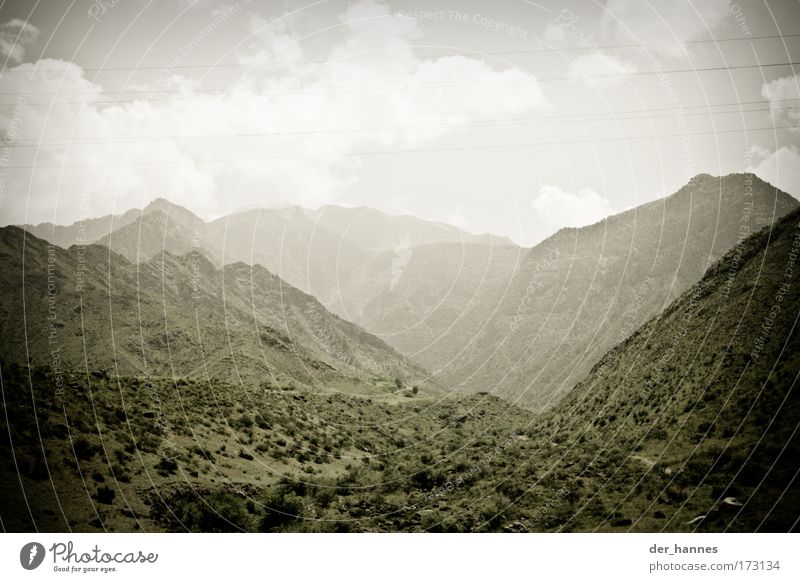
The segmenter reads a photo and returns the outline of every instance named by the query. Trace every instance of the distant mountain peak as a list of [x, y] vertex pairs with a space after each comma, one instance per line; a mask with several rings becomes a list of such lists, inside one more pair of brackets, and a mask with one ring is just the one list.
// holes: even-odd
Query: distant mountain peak
[[728, 187], [732, 182], [752, 180], [753, 185], [765, 185], [777, 190], [778, 188], [773, 186], [751, 171], [745, 171], [743, 172], [733, 172], [728, 174], [716, 176], [706, 173], [700, 173], [690, 178], [689, 180], [679, 191], [692, 187], [703, 186], [718, 186], [722, 189], [723, 193], [729, 192]]
[[178, 210], [190, 212], [186, 209], [174, 203], [163, 197], [157, 197], [145, 206], [142, 210], [142, 214], [158, 211], [168, 213], [172, 210]]
[[716, 177], [708, 173], [700, 173], [690, 178], [689, 183], [690, 184], [708, 181], [713, 180], [719, 180], [722, 178], [718, 176]]

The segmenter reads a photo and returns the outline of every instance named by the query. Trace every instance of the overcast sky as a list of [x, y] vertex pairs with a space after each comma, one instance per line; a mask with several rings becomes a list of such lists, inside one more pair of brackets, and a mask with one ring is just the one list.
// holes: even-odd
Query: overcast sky
[[696, 173], [725, 174], [749, 169], [800, 198], [800, 107], [796, 61], [800, 61], [800, 32], [800, 3], [793, 0], [736, 3], [723, 0], [652, 2], [626, 0], [564, 2], [434, 2], [413, 1], [221, 2], [214, 0], [27, 0], [0, 4], [0, 223], [67, 222], [141, 206], [163, 196], [208, 218], [255, 206], [292, 203], [311, 208], [323, 204], [362, 205], [449, 222], [473, 232], [493, 232], [530, 245], [562, 226], [579, 226], [675, 191]]

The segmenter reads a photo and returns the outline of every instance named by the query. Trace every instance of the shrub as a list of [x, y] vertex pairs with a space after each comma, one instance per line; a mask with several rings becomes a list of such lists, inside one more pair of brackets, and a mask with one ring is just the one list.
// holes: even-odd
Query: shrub
[[214, 461], [214, 456], [212, 452], [198, 445], [195, 445], [192, 450], [195, 454], [213, 463]]
[[162, 441], [161, 437], [154, 434], [146, 434], [141, 437], [137, 443], [139, 449], [144, 452], [152, 453], [156, 453], [160, 447]]
[[319, 507], [323, 509], [327, 509], [332, 501], [336, 498], [336, 491], [331, 487], [325, 487], [317, 490], [314, 495], [314, 499], [316, 503]]
[[183, 497], [173, 501], [170, 507], [174, 518], [183, 529], [196, 532], [222, 533], [231, 532], [247, 531], [250, 526], [250, 519], [245, 500], [227, 491], [217, 491], [202, 499]]
[[112, 474], [117, 481], [124, 483], [130, 482], [130, 476], [126, 470], [121, 466], [117, 464], [113, 464], [111, 467]]
[[502, 524], [511, 517], [505, 514], [508, 512], [509, 500], [503, 496], [493, 495], [483, 500], [483, 504], [479, 512], [481, 519], [485, 521], [489, 530], [497, 530]]
[[463, 531], [463, 529], [454, 517], [447, 515], [447, 513], [436, 510], [430, 510], [423, 513], [421, 519], [421, 526], [423, 530], [436, 533], [458, 533]]
[[263, 502], [265, 514], [261, 521], [259, 528], [261, 532], [266, 532], [275, 531], [285, 527], [299, 518], [303, 511], [303, 504], [301, 499], [293, 492], [282, 486], [278, 486], [275, 490], [270, 493], [264, 498]]
[[252, 418], [247, 414], [243, 414], [235, 421], [234, 425], [240, 429], [248, 428], [252, 427], [254, 423]]
[[123, 466], [129, 459], [129, 457], [126, 452], [120, 449], [115, 449], [113, 453], [116, 460]]
[[105, 485], [102, 486], [98, 487], [96, 494], [96, 499], [101, 503], [108, 504], [112, 504], [115, 497], [115, 490]]
[[176, 472], [178, 467], [177, 462], [172, 459], [162, 457], [158, 464], [156, 466], [157, 471], [163, 476], [167, 476]]
[[48, 479], [49, 475], [45, 464], [41, 456], [33, 453], [31, 457], [20, 455], [18, 462], [18, 466], [21, 473], [33, 479], [40, 480]]
[[97, 452], [96, 448], [89, 440], [84, 437], [78, 437], [73, 442], [73, 446], [76, 457], [81, 460], [90, 460]]

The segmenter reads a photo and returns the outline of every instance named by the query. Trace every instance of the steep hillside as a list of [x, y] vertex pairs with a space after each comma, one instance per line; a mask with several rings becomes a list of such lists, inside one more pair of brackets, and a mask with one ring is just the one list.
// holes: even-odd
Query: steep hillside
[[732, 175], [720, 178], [701, 174], [672, 196], [621, 213], [589, 227], [563, 229], [519, 258], [513, 249], [465, 249], [464, 245], [438, 246], [414, 250], [394, 286], [364, 304], [363, 312], [353, 311], [353, 319], [437, 374], [447, 386], [464, 391], [488, 390], [513, 402], [538, 410], [552, 405], [584, 377], [606, 351], [624, 339], [700, 279], [707, 268], [743, 238], [797, 207], [797, 201], [752, 175]]
[[[337, 206], [324, 206], [316, 210], [304, 212], [318, 227], [336, 237], [336, 247], [344, 253], [336, 258], [338, 274], [335, 290], [324, 295], [324, 303], [335, 312], [370, 329], [377, 334], [391, 334], [396, 330], [415, 329], [415, 333], [427, 338], [428, 327], [421, 323], [415, 304], [429, 305], [430, 293], [426, 292], [424, 297], [414, 298], [393, 294], [394, 287], [399, 283], [404, 273], [418, 264], [419, 257], [431, 252], [431, 248], [444, 251], [447, 259], [464, 259], [460, 266], [473, 271], [460, 274], [473, 284], [480, 280], [480, 273], [473, 272], [487, 255], [494, 257], [518, 254], [523, 250], [504, 237], [470, 234], [450, 225], [424, 220], [411, 216], [391, 215], [367, 207], [349, 208]], [[446, 289], [438, 289], [442, 281], [441, 272], [419, 272], [421, 286], [428, 290], [433, 287], [437, 288], [437, 294], [432, 300], [448, 300], [448, 308], [457, 308], [449, 300]], [[363, 254], [350, 264], [343, 260], [347, 248], [362, 248]], [[402, 304], [386, 308], [382, 299], [388, 296]], [[410, 270], [405, 278], [414, 280], [417, 273]], [[420, 338], [415, 337], [416, 345], [425, 345]], [[378, 304], [373, 309], [368, 306], [377, 300]], [[383, 338], [391, 343], [390, 335]]]
[[91, 218], [68, 225], [59, 225], [51, 223], [42, 223], [35, 225], [25, 225], [23, 228], [35, 236], [63, 248], [67, 248], [75, 244], [90, 244], [102, 238], [115, 229], [124, 227], [134, 221], [142, 214], [139, 210], [131, 209], [121, 215], [107, 215], [95, 218]]
[[711, 268], [704, 278], [622, 344], [611, 350], [559, 405], [535, 426], [563, 450], [563, 458], [584, 459], [573, 470], [573, 478], [586, 482], [586, 493], [565, 528], [608, 528], [614, 526], [639, 530], [786, 531], [797, 528], [800, 515], [800, 483], [797, 478], [800, 449], [800, 327], [800, 210], [794, 211], [770, 228], [751, 237]]
[[0, 346], [0, 354], [6, 362], [58, 365], [68, 369], [104, 370], [127, 375], [141, 375], [224, 378], [229, 381], [245, 380], [269, 384], [283, 384], [291, 381], [313, 386], [357, 385], [377, 378], [392, 381], [396, 376], [411, 384], [422, 381], [427, 375], [372, 335], [328, 312], [316, 299], [288, 285], [262, 267], [236, 263], [219, 270], [199, 252], [180, 256], [163, 253], [146, 262], [135, 264], [101, 246], [93, 245], [62, 250], [11, 226], [0, 230], [0, 257], [3, 265], [0, 316], [4, 331]]
[[354, 275], [344, 293], [346, 315], [413, 358], [420, 358], [432, 363], [436, 369], [446, 369], [457, 352], [453, 343], [458, 336], [463, 347], [469, 339], [479, 337], [498, 324], [496, 310], [512, 290], [513, 279], [525, 263], [527, 250], [513, 245], [500, 246], [442, 243], [411, 248], [402, 256], [398, 253], [385, 253]]

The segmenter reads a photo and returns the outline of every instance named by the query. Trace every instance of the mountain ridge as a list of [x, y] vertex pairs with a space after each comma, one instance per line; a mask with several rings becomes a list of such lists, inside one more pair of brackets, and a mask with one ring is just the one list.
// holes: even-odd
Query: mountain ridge
[[[797, 286], [797, 258], [800, 254], [800, 209], [795, 209], [773, 225], [763, 227], [715, 263], [702, 278], [662, 312], [608, 352], [556, 407], [537, 420], [537, 427], [562, 442], [578, 442], [601, 458], [582, 472], [611, 475], [593, 498], [584, 500], [583, 511], [598, 503], [608, 512], [601, 528], [625, 516], [625, 527], [650, 529], [662, 519], [662, 527], [712, 531], [788, 531], [795, 527], [800, 489], [794, 482], [797, 464], [792, 461], [800, 450], [796, 421], [800, 406], [796, 388], [800, 370], [800, 337], [796, 326], [800, 311], [800, 291]], [[641, 457], [649, 461], [639, 481], [634, 483]], [[768, 337], [764, 338], [763, 322], [771, 321]], [[612, 492], [627, 492], [627, 498]], [[603, 449], [620, 451], [611, 455]]]
[[[202, 254], [173, 255], [167, 251], [147, 262], [133, 263], [102, 245], [74, 246], [67, 250], [51, 245], [16, 227], [3, 227], [0, 238], [5, 263], [1, 317], [7, 333], [0, 346], [5, 359], [22, 364], [22, 346], [31, 344], [30, 360], [41, 365], [51, 356], [54, 342], [47, 339], [52, 330], [59, 343], [59, 359], [71, 367], [83, 368], [83, 359], [91, 369], [115, 370], [121, 374], [198, 375], [214, 359], [207, 372], [223, 377], [278, 383], [289, 380], [320, 387], [330, 383], [368, 384], [376, 377], [399, 378], [429, 386], [428, 374], [364, 330], [329, 313], [314, 297], [294, 288], [260, 265], [229, 264], [220, 270]], [[25, 327], [18, 320], [20, 312], [27, 314]], [[232, 369], [225, 362], [235, 363]]]
[[[720, 177], [699, 176], [671, 195], [578, 229], [561, 229], [518, 258], [487, 253], [472, 259], [475, 264], [465, 275], [461, 268], [463, 249], [454, 245], [448, 254], [445, 248], [421, 261], [414, 253], [394, 287], [365, 303], [366, 311], [352, 318], [431, 370], [451, 388], [470, 392], [488, 390], [509, 400], [534, 409], [553, 404], [589, 371], [599, 356], [678, 297], [682, 291], [701, 278], [706, 269], [750, 233], [797, 207], [798, 201], [751, 174], [734, 174]], [[430, 296], [425, 287], [435, 280], [443, 294]], [[478, 278], [491, 271], [490, 279]]]
[[[530, 249], [504, 244], [488, 244], [485, 238], [458, 235], [459, 241], [439, 240], [441, 224], [390, 215], [368, 208], [323, 207], [312, 212], [298, 207], [245, 210], [207, 223], [163, 198], [150, 203], [137, 218], [100, 240], [132, 261], [151, 259], [164, 250], [202, 253], [219, 267], [232, 262], [262, 265], [297, 288], [318, 298], [328, 309], [377, 336], [436, 375], [446, 385], [464, 392], [491, 390], [509, 400], [533, 409], [550, 406], [590, 371], [596, 360], [650, 317], [666, 307], [744, 236], [796, 207], [798, 201], [748, 172], [723, 176], [697, 175], [669, 196], [623, 211], [586, 227], [561, 229]], [[403, 225], [408, 221], [428, 228], [413, 241]], [[444, 224], [448, 237], [460, 231]], [[747, 232], [738, 232], [746, 218]]]

